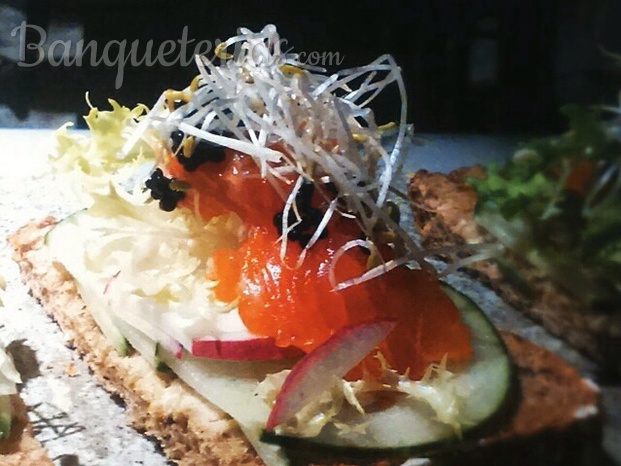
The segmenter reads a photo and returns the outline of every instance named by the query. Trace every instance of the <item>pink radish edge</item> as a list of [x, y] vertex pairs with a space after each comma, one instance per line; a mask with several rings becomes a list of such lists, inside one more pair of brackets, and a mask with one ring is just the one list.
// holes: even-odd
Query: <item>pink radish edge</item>
[[323, 343], [306, 355], [296, 363], [285, 380], [270, 412], [265, 428], [269, 431], [291, 418], [302, 408], [325, 391], [333, 377], [341, 378], [386, 338], [396, 325], [396, 320], [380, 320], [342, 327]]
[[197, 339], [192, 341], [191, 353], [193, 356], [227, 360], [271, 360], [298, 357], [304, 354], [300, 349], [293, 347], [281, 347], [277, 346], [273, 338], [256, 337], [254, 338], [234, 340], [218, 339]]

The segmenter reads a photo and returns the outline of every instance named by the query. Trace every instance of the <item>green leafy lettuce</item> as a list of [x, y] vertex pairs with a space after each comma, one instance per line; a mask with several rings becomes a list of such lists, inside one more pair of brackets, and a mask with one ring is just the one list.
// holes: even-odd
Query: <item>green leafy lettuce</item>
[[505, 165], [489, 167], [486, 179], [470, 179], [478, 195], [475, 217], [478, 223], [515, 254], [546, 272], [551, 279], [591, 307], [599, 309], [621, 309], [621, 157], [620, 120], [605, 120], [598, 111], [575, 106], [567, 106], [562, 110], [569, 122], [569, 130], [560, 136], [536, 139], [517, 152]]

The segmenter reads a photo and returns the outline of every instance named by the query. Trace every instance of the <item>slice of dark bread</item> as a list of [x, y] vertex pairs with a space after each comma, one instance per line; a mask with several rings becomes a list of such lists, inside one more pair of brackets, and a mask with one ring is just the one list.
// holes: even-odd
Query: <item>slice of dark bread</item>
[[11, 395], [11, 404], [13, 415], [12, 425], [10, 434], [7, 438], [0, 440], [0, 466], [52, 466], [52, 462], [42, 445], [34, 436], [32, 426], [28, 419], [26, 406], [18, 394]]
[[[9, 240], [16, 251], [14, 257], [19, 263], [22, 275], [31, 290], [32, 294], [55, 320], [97, 377], [99, 381], [109, 392], [120, 395], [126, 403], [130, 420], [136, 429], [157, 437], [169, 458], [184, 466], [203, 465], [257, 465], [262, 464], [234, 421], [213, 405], [207, 402], [181, 381], [155, 370], [138, 354], [122, 357], [114, 350], [100, 331], [80, 297], [71, 277], [60, 264], [53, 262], [44, 245], [44, 234], [55, 221], [50, 217], [22, 229]], [[170, 400], [176, 400], [172, 406]]]
[[[606, 313], [587, 308], [556, 285], [544, 274], [524, 261], [511, 256], [512, 263], [517, 267], [517, 275], [499, 266], [495, 261], [485, 260], [471, 264], [466, 267], [494, 290], [507, 302], [533, 319], [555, 334], [600, 363], [606, 372], [618, 372], [621, 368], [621, 320], [618, 313]], [[469, 243], [482, 243], [488, 240], [484, 230], [475, 223], [474, 214], [477, 199], [476, 192], [465, 180], [470, 176], [484, 176], [484, 170], [477, 166], [458, 170], [445, 174], [419, 170], [409, 178], [408, 191], [415, 223], [422, 235], [425, 246], [438, 247]]]
[[[234, 421], [219, 409], [203, 399], [180, 380], [155, 371], [137, 355], [121, 357], [105, 339], [79, 296], [74, 282], [62, 266], [52, 260], [43, 242], [45, 233], [55, 221], [50, 218], [27, 225], [9, 238], [24, 280], [49, 314], [55, 319], [106, 389], [121, 396], [126, 402], [130, 420], [135, 427], [158, 439], [168, 457], [181, 465], [243, 465], [262, 464]], [[495, 464], [528, 464], [535, 451], [537, 459], [543, 453], [547, 464], [576, 464], [576, 457], [598, 445], [601, 439], [601, 414], [598, 389], [559, 357], [514, 335], [506, 334], [504, 338], [517, 369], [520, 393], [517, 405], [510, 418], [495, 428], [493, 433], [471, 444], [472, 448], [456, 450], [456, 456], [442, 458], [442, 465], [454, 460], [458, 464], [480, 464], [484, 461], [491, 461]], [[362, 460], [357, 463], [339, 460], [296, 457], [292, 464], [395, 464], [395, 458]], [[178, 401], [173, 405], [164, 402], [171, 394]], [[520, 456], [530, 451], [528, 457]]]

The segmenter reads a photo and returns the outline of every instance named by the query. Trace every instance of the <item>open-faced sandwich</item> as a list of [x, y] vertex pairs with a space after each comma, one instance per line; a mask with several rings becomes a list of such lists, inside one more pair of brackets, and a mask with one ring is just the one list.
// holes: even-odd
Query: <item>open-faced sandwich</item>
[[[388, 464], [429, 457], [466, 464], [493, 459], [503, 464], [549, 464], [574, 461], [599, 441], [600, 423], [597, 389], [560, 358], [511, 334], [499, 335], [475, 303], [440, 281], [427, 260], [428, 253], [400, 227], [398, 204], [390, 200], [406, 126], [405, 92], [400, 71], [389, 55], [368, 65], [327, 75], [282, 52], [276, 28], [269, 25], [257, 34], [245, 29], [216, 48], [214, 60], [197, 56], [199, 74], [185, 90], [164, 92], [149, 112], [143, 105], [131, 110], [113, 102], [110, 112], [92, 108], [86, 120], [91, 132], [85, 136], [60, 129], [54, 166], [70, 168], [74, 183], [86, 192], [85, 208], [64, 219], [49, 218], [27, 225], [10, 238], [23, 275], [35, 295], [58, 322], [107, 389], [123, 396], [136, 426], [159, 439], [168, 457], [182, 465], [225, 464]], [[403, 105], [389, 141], [382, 139], [389, 126], [378, 126], [369, 105], [384, 88], [393, 85], [401, 94]]]
[[460, 244], [485, 246], [477, 257], [484, 260], [468, 264], [509, 302], [544, 325], [548, 329], [598, 361], [606, 372], [618, 372], [621, 368], [621, 144], [619, 119], [604, 119], [601, 111], [568, 105], [564, 110], [570, 122], [570, 130], [559, 136], [534, 140], [519, 150], [503, 166], [465, 168], [448, 174], [419, 171], [410, 178], [409, 193], [415, 218], [427, 245], [438, 247]]

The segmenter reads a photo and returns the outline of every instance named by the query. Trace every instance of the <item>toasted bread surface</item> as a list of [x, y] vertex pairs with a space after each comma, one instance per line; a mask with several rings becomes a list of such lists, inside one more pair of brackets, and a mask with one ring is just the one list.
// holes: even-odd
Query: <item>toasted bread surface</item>
[[[468, 269], [493, 289], [508, 303], [541, 324], [551, 332], [599, 362], [604, 366], [615, 371], [621, 369], [621, 320], [612, 313], [601, 312], [597, 309], [589, 309], [552, 282], [545, 274], [519, 258], [511, 257], [512, 263], [516, 266], [519, 279], [499, 267], [494, 261], [487, 260], [467, 265]], [[424, 243], [435, 247], [469, 243], [480, 243], [487, 240], [485, 231], [475, 223], [476, 192], [466, 181], [467, 176], [482, 176], [484, 172], [481, 167], [470, 167], [443, 174], [419, 170], [411, 176], [408, 186], [408, 192], [415, 222], [424, 239]]]
[[43, 244], [44, 234], [55, 221], [51, 217], [23, 228], [11, 241], [22, 273], [33, 294], [58, 324], [108, 392], [119, 394], [126, 403], [131, 423], [138, 430], [154, 436], [159, 440], [168, 457], [182, 466], [207, 465], [258, 465], [262, 463], [233, 420], [215, 406], [207, 402], [181, 381], [156, 371], [138, 354], [121, 356], [111, 346], [100, 331], [80, 297], [72, 279], [60, 264], [52, 262]]
[[[180, 380], [155, 371], [138, 355], [120, 356], [105, 339], [79, 296], [75, 283], [61, 265], [53, 261], [43, 242], [44, 234], [55, 223], [52, 217], [25, 226], [10, 238], [14, 251], [14, 258], [19, 264], [23, 278], [42, 305], [57, 322], [107, 390], [118, 394], [126, 401], [131, 422], [136, 428], [156, 437], [161, 443], [168, 457], [181, 465], [253, 465], [262, 463], [233, 420], [219, 409], [203, 399]], [[559, 357], [514, 335], [506, 334], [504, 338], [517, 369], [520, 391], [519, 402], [509, 421], [494, 433], [478, 441], [474, 456], [469, 451], [460, 453], [478, 458], [486, 451], [496, 451], [494, 446], [531, 444], [543, 435], [553, 437], [549, 447], [556, 452], [570, 451], [570, 447], [587, 439], [597, 443], [601, 434], [601, 421], [598, 389]], [[394, 464], [392, 460], [374, 460], [374, 464]], [[336, 464], [331, 459], [312, 464]]]

